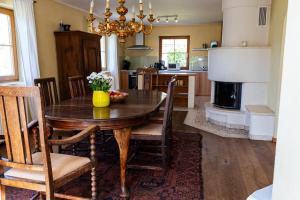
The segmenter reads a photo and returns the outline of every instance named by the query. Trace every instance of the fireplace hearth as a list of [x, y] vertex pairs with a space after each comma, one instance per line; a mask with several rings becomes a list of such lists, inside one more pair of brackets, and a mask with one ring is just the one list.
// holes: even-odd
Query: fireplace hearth
[[216, 81], [215, 84], [215, 91], [214, 104], [216, 107], [223, 108], [227, 109], [240, 110], [241, 106], [242, 85], [242, 83], [234, 82], [220, 82]]

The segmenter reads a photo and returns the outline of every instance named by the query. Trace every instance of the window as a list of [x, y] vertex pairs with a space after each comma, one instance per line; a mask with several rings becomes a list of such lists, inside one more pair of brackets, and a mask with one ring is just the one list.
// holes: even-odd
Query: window
[[106, 43], [107, 41], [105, 36], [102, 36], [101, 41], [100, 39], [101, 45], [101, 61], [102, 71], [108, 70], [107, 69], [107, 64], [106, 45], [107, 47]]
[[4, 81], [17, 80], [18, 78], [17, 62], [16, 43], [14, 21], [13, 11], [8, 9], [0, 8], [0, 81]]
[[161, 36], [160, 39], [160, 43], [159, 56], [160, 60], [166, 61], [164, 62], [167, 67], [169, 63], [179, 64], [180, 67], [184, 68], [188, 68], [189, 66], [189, 54], [190, 36]]

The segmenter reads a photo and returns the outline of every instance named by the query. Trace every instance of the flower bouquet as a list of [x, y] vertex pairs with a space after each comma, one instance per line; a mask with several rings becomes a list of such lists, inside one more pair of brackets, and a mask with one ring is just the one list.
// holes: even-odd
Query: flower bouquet
[[109, 106], [110, 102], [109, 89], [110, 91], [111, 85], [112, 77], [110, 76], [106, 73], [100, 72], [101, 73], [92, 72], [87, 78], [90, 87], [93, 91], [93, 105], [96, 107], [105, 107]]

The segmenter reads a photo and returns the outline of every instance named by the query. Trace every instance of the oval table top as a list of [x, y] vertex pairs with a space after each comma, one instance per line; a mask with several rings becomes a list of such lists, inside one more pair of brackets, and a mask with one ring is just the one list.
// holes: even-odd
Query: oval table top
[[92, 97], [90, 96], [74, 98], [60, 102], [59, 104], [48, 106], [45, 111], [47, 122], [51, 127], [55, 128], [75, 130], [81, 130], [91, 125], [99, 125], [102, 130], [108, 130], [136, 126], [144, 122], [152, 113], [156, 112], [166, 98], [166, 93], [158, 91], [127, 90], [128, 96], [124, 102], [120, 103], [111, 103], [109, 107], [101, 108], [92, 107]]

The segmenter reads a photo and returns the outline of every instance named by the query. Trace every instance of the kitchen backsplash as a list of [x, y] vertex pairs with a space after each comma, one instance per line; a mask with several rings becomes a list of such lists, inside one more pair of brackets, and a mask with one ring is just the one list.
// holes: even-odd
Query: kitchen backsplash
[[[126, 58], [131, 62], [130, 69], [136, 69], [140, 67], [154, 65], [154, 63], [158, 62], [159, 60], [159, 58], [155, 56], [131, 56]], [[207, 56], [191, 56], [190, 61], [190, 69], [193, 70], [201, 70], [206, 67], [207, 69]]]
[[130, 69], [136, 69], [140, 67], [154, 65], [154, 63], [158, 62], [159, 58], [155, 56], [132, 56], [127, 59], [131, 62]]

